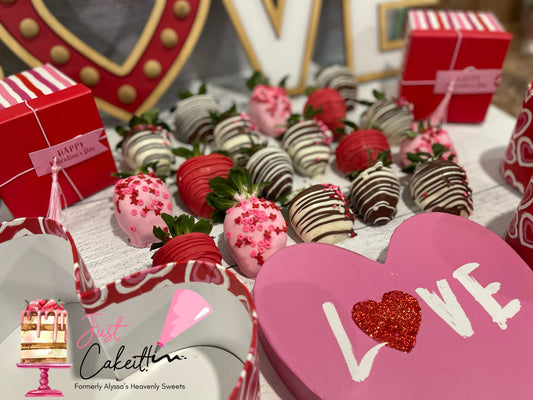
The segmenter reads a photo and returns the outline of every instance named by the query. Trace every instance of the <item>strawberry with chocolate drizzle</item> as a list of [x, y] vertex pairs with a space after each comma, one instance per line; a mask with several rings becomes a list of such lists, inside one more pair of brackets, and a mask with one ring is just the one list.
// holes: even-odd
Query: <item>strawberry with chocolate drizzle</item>
[[291, 114], [291, 102], [285, 90], [285, 82], [287, 78], [283, 79], [277, 86], [270, 85], [268, 78], [258, 71], [256, 71], [246, 82], [248, 88], [253, 91], [249, 101], [249, 112], [250, 116], [256, 123], [260, 132], [267, 136], [276, 137], [282, 134], [286, 128], [286, 122]]
[[473, 209], [472, 191], [469, 186], [465, 170], [453, 161], [441, 157], [450, 149], [438, 143], [432, 146], [432, 153], [425, 152], [417, 153], [409, 153], [408, 157], [413, 163], [402, 170], [413, 173], [409, 183], [410, 193], [416, 205], [425, 212], [442, 212], [467, 217], [472, 213]]
[[373, 165], [361, 171], [357, 171], [348, 175], [352, 181], [348, 196], [351, 208], [366, 222], [375, 225], [380, 225], [388, 223], [395, 216], [400, 194], [400, 183], [398, 178], [389, 167], [391, 163], [390, 158], [390, 151], [388, 150], [377, 156]]
[[304, 115], [294, 114], [290, 117], [287, 123], [288, 127], [282, 138], [281, 146], [289, 155], [292, 161], [295, 171], [299, 174], [303, 176], [312, 178], [321, 176], [329, 162], [331, 154], [331, 144], [333, 140], [333, 134], [322, 121], [313, 119], [317, 112], [311, 105], [305, 109]]
[[254, 278], [265, 261], [278, 250], [286, 246], [288, 225], [284, 219], [280, 210], [274, 202], [258, 197], [259, 185], [253, 185], [249, 171], [241, 167], [234, 167], [230, 171], [227, 179], [219, 178], [213, 178], [210, 182], [210, 187], [214, 190], [206, 196], [208, 203], [216, 209], [211, 217], [214, 222], [223, 222], [224, 228], [224, 239], [227, 247], [242, 273], [250, 278]]
[[213, 212], [213, 208], [207, 204], [206, 199], [207, 194], [212, 190], [209, 187], [209, 180], [217, 176], [226, 178], [230, 169], [234, 166], [233, 161], [228, 157], [222, 154], [216, 153], [204, 154], [205, 148], [200, 148], [200, 142], [194, 141], [192, 150], [185, 148], [173, 149], [174, 154], [187, 159], [179, 167], [176, 174], [176, 181], [178, 189], [178, 193], [184, 204], [196, 217], [209, 218]]
[[243, 149], [250, 149], [254, 146], [260, 143], [260, 135], [256, 124], [248, 114], [244, 113], [237, 113], [235, 103], [232, 107], [220, 114], [212, 113], [211, 117], [215, 127], [214, 132], [215, 145], [218, 151], [226, 152], [233, 161], [236, 166], [244, 166], [250, 156], [241, 150]]
[[123, 158], [128, 167], [134, 170], [145, 165], [157, 163], [154, 171], [158, 176], [165, 177], [169, 176], [171, 165], [174, 160], [171, 147], [170, 138], [170, 129], [167, 124], [159, 120], [159, 111], [154, 109], [146, 112], [140, 116], [133, 116], [129, 122], [127, 127], [118, 126], [114, 129], [123, 137], [122, 141], [118, 144], [122, 151]]
[[180, 263], [185, 263], [192, 260], [197, 260], [206, 261], [211, 263], [220, 264], [222, 260], [222, 256], [212, 237], [210, 235], [212, 228], [212, 224], [210, 220], [206, 219], [201, 219], [196, 222], [194, 217], [184, 214], [176, 217], [169, 214], [163, 213], [161, 216], [168, 227], [153, 226], [153, 235], [162, 242], [152, 243], [151, 250], [159, 249], [154, 253], [152, 265], [155, 266], [162, 265], [173, 262]]

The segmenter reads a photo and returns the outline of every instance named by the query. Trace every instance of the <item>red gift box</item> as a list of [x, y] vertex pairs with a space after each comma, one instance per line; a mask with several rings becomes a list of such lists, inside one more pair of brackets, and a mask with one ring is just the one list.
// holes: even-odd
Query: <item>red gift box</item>
[[110, 175], [117, 170], [92, 93], [86, 86], [76, 83], [48, 64], [8, 77], [0, 81], [0, 132], [3, 142], [0, 154], [4, 165], [0, 170], [0, 196], [15, 218], [45, 216], [48, 208], [52, 179], [50, 174], [54, 156], [61, 168], [58, 178], [67, 206], [112, 185], [118, 179]]
[[483, 12], [443, 11], [427, 10], [409, 10], [406, 34], [406, 44], [400, 79], [399, 96], [414, 104], [414, 119], [428, 119], [443, 100], [449, 101], [444, 119], [448, 122], [477, 123], [482, 122], [497, 86], [501, 70], [512, 35], [504, 31], [500, 23], [491, 13]]

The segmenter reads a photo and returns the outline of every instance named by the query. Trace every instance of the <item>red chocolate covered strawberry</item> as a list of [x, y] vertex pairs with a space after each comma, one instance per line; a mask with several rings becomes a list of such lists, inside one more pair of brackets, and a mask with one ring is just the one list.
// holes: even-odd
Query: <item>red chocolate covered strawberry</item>
[[386, 136], [381, 131], [374, 129], [364, 129], [362, 130], [356, 130], [345, 136], [340, 141], [335, 151], [337, 167], [344, 175], [357, 171], [363, 170], [371, 166], [375, 163], [378, 154], [382, 153], [388, 150], [390, 151], [390, 146]]
[[207, 194], [212, 191], [209, 187], [209, 180], [217, 176], [226, 178], [230, 169], [234, 166], [233, 161], [228, 157], [222, 154], [214, 153], [204, 155], [198, 142], [194, 142], [192, 151], [185, 148], [173, 149], [174, 154], [188, 159], [180, 165], [177, 171], [176, 180], [179, 195], [187, 208], [197, 217], [209, 218], [214, 209], [206, 203], [206, 198]]
[[163, 229], [158, 226], [153, 226], [153, 235], [162, 242], [152, 244], [151, 250], [158, 249], [153, 256], [153, 266], [161, 265], [173, 262], [180, 263], [185, 263], [191, 260], [200, 260], [220, 264], [223, 258], [212, 237], [209, 235], [212, 229], [212, 225], [210, 221], [206, 219], [200, 219], [197, 223], [193, 216], [183, 215], [176, 217], [163, 213], [162, 218], [166, 224], [168, 229]]
[[249, 113], [251, 117], [256, 123], [260, 132], [271, 137], [277, 137], [285, 131], [287, 119], [291, 116], [291, 102], [284, 88], [285, 80], [283, 80], [276, 86], [270, 85], [269, 80], [257, 70], [246, 83], [249, 89], [253, 91], [249, 101]]
[[343, 121], [346, 117], [347, 108], [344, 100], [338, 91], [328, 87], [313, 90], [309, 95], [304, 107], [304, 111], [310, 106], [314, 109], [320, 111], [313, 118], [320, 120], [334, 133], [335, 137], [341, 136], [338, 131], [344, 129], [344, 123]]
[[259, 270], [266, 260], [278, 250], [286, 246], [287, 240], [287, 230], [288, 226], [279, 209], [274, 202], [257, 197], [259, 186], [253, 184], [249, 171], [240, 167], [231, 168], [227, 179], [213, 178], [210, 183], [210, 187], [214, 190], [206, 196], [208, 203], [216, 208], [212, 218], [215, 222], [224, 221], [224, 238], [227, 247], [243, 274], [254, 279]]

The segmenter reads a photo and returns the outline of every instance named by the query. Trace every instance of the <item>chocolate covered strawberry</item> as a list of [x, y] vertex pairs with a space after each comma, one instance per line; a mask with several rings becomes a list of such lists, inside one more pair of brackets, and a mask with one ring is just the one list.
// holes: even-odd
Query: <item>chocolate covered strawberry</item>
[[198, 94], [194, 94], [188, 91], [180, 91], [178, 95], [180, 99], [173, 114], [175, 129], [174, 133], [176, 138], [183, 143], [191, 143], [197, 140], [204, 142], [212, 140], [214, 126], [212, 121], [210, 115], [218, 111], [218, 105], [216, 99], [207, 93], [205, 84], [199, 88]]
[[283, 136], [281, 146], [289, 155], [292, 161], [295, 171], [299, 174], [306, 177], [317, 177], [321, 176], [329, 162], [331, 151], [331, 144], [333, 140], [333, 134], [324, 123], [319, 120], [312, 119], [316, 111], [311, 107], [307, 107], [303, 116], [294, 113], [289, 120], [287, 130]]
[[275, 203], [257, 196], [259, 190], [258, 185], [254, 185], [249, 171], [241, 167], [235, 167], [230, 170], [227, 179], [219, 178], [213, 178], [209, 184], [213, 191], [207, 195], [207, 202], [217, 209], [211, 218], [216, 222], [223, 221], [224, 229], [224, 239], [227, 247], [242, 273], [248, 277], [254, 278], [265, 261], [278, 250], [286, 246], [287, 240], [287, 224]]
[[403, 135], [410, 130], [413, 119], [412, 112], [412, 104], [396, 99], [389, 99], [385, 98], [384, 94], [374, 90], [375, 101], [371, 102], [365, 101], [358, 102], [369, 106], [361, 116], [360, 129], [377, 129], [383, 132], [389, 140], [394, 144], [399, 143]]
[[291, 103], [284, 87], [284, 79], [276, 86], [270, 85], [268, 78], [264, 76], [261, 72], [256, 71], [246, 82], [248, 88], [253, 91], [249, 101], [249, 112], [250, 116], [256, 123], [260, 132], [271, 137], [276, 137], [282, 134], [286, 128], [286, 122], [291, 114]]
[[221, 114], [210, 114], [215, 125], [214, 132], [215, 145], [218, 150], [226, 152], [233, 161], [236, 166], [244, 166], [250, 156], [247, 153], [242, 151], [242, 149], [250, 149], [254, 146], [260, 143], [260, 135], [255, 123], [248, 114], [244, 113], [237, 114], [235, 105]]
[[148, 247], [157, 240], [153, 235], [153, 226], [165, 227], [165, 223], [161, 217], [162, 212], [171, 212], [173, 207], [169, 190], [162, 180], [156, 176], [154, 172], [146, 173], [142, 172], [137, 174], [120, 180], [116, 183], [113, 196], [113, 202], [116, 219], [120, 227], [128, 236], [130, 240], [130, 244], [136, 247]]
[[288, 154], [282, 149], [275, 147], [262, 147], [253, 152], [248, 161], [246, 167], [251, 173], [253, 183], [258, 184], [262, 182], [269, 182], [261, 188], [261, 195], [267, 199], [276, 201], [290, 194], [292, 190], [293, 178], [294, 172], [291, 160]]
[[309, 95], [304, 107], [304, 112], [310, 106], [315, 110], [319, 111], [313, 118], [322, 121], [336, 137], [341, 136], [337, 133], [344, 128], [344, 123], [343, 121], [346, 117], [347, 108], [344, 100], [338, 91], [328, 87], [314, 89]]
[[135, 170], [149, 164], [155, 165], [155, 172], [159, 177], [169, 177], [171, 165], [174, 160], [171, 147], [170, 138], [170, 129], [167, 124], [159, 119], [159, 110], [150, 110], [139, 116], [132, 117], [127, 127], [117, 126], [116, 130], [124, 139], [118, 144], [122, 151], [123, 158], [128, 167]]
[[432, 126], [427, 122], [420, 121], [416, 131], [413, 130], [408, 132], [400, 144], [400, 162], [402, 167], [407, 167], [411, 162], [407, 157], [407, 153], [417, 153], [421, 152], [432, 153], [432, 145], [438, 142], [449, 149], [442, 157], [456, 162], [458, 161], [456, 151], [450, 138], [448, 132], [437, 126]]
[[390, 151], [390, 146], [386, 136], [381, 131], [374, 129], [363, 129], [361, 130], [355, 130], [342, 138], [339, 142], [335, 152], [336, 158], [336, 163], [339, 170], [345, 175], [357, 171], [363, 170], [374, 164], [378, 155], [388, 150]]
[[192, 150], [184, 148], [173, 149], [173, 153], [187, 159], [179, 167], [176, 174], [176, 181], [178, 189], [178, 193], [184, 204], [196, 217], [210, 218], [213, 208], [207, 204], [206, 199], [207, 194], [212, 191], [209, 187], [209, 180], [217, 176], [226, 178], [230, 169], [234, 166], [233, 161], [228, 157], [222, 154], [214, 153], [204, 155], [199, 143], [194, 141]]
[[212, 228], [211, 220], [201, 219], [196, 222], [194, 217], [183, 214], [177, 217], [164, 213], [161, 215], [167, 226], [165, 230], [158, 226], [153, 226], [153, 235], [162, 242], [152, 244], [151, 250], [158, 249], [153, 256], [152, 266], [157, 266], [173, 262], [180, 263], [186, 263], [192, 260], [197, 260], [206, 261], [212, 263], [220, 264], [222, 260], [222, 256], [212, 237], [210, 235]]
[[363, 221], [375, 225], [381, 225], [387, 223], [394, 217], [400, 194], [400, 183], [398, 178], [389, 167], [391, 163], [390, 159], [389, 150], [377, 156], [376, 161], [373, 165], [363, 170], [349, 175], [352, 180], [348, 196], [350, 206], [354, 212], [360, 216]]
[[440, 144], [433, 144], [431, 153], [409, 153], [408, 157], [413, 163], [403, 171], [414, 172], [409, 182], [409, 190], [416, 205], [425, 212], [443, 212], [468, 217], [473, 211], [472, 191], [469, 186], [465, 170], [453, 161], [441, 157], [448, 149]]
[[338, 91], [345, 102], [347, 111], [350, 111], [354, 109], [357, 103], [357, 83], [354, 75], [348, 67], [339, 65], [332, 65], [320, 70], [316, 78], [318, 87], [328, 87]]
[[348, 238], [352, 238], [356, 235], [352, 228], [355, 220], [355, 216], [349, 206], [347, 199], [336, 185], [323, 183], [325, 184], [315, 184], [300, 191], [291, 201], [289, 207], [289, 217], [291, 225], [299, 237], [305, 242], [316, 242], [334, 244], [338, 243]]

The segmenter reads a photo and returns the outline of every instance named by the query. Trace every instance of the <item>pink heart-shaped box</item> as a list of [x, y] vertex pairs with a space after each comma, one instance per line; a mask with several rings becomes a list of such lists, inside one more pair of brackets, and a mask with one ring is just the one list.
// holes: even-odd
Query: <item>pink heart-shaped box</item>
[[[309, 243], [287, 247], [274, 255], [265, 263], [255, 282], [254, 295], [260, 328], [260, 337], [264, 348], [278, 374], [298, 399], [433, 399], [530, 399], [533, 392], [530, 361], [533, 356], [533, 273], [518, 255], [497, 235], [472, 221], [448, 214], [427, 213], [417, 215], [403, 222], [393, 234], [385, 263], [381, 264], [340, 247]], [[409, 353], [381, 345], [362, 331], [352, 320], [352, 306], [366, 300], [380, 301], [384, 293], [402, 291], [416, 298], [421, 310], [421, 322], [414, 347]], [[446, 308], [436, 313], [439, 303]]]

